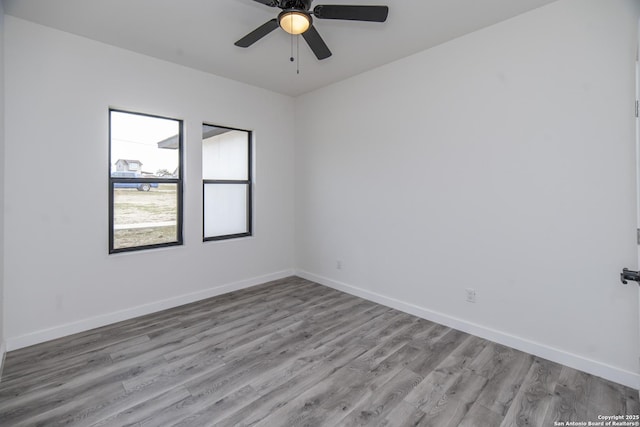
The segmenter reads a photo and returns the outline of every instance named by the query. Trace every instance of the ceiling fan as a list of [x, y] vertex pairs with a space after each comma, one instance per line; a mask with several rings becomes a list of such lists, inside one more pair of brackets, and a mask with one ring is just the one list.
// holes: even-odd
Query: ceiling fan
[[310, 11], [312, 0], [253, 0], [270, 7], [277, 7], [283, 10], [277, 17], [267, 22], [237, 41], [234, 45], [245, 48], [250, 46], [279, 27], [291, 34], [296, 35], [301, 34], [313, 52], [319, 60], [325, 59], [331, 56], [331, 52], [314, 26], [312, 20], [312, 15], [319, 19], [350, 20], [376, 22], [385, 22], [388, 15], [388, 6], [330, 5], [318, 5]]

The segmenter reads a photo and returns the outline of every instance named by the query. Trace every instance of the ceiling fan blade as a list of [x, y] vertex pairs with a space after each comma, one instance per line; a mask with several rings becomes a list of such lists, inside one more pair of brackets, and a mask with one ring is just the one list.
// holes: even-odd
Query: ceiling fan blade
[[329, 49], [318, 32], [313, 25], [305, 32], [302, 35], [309, 46], [316, 56], [318, 60], [326, 59], [332, 55], [331, 51]]
[[234, 43], [237, 46], [245, 48], [250, 46], [265, 36], [279, 27], [278, 21], [274, 18], [264, 24]]
[[359, 21], [382, 22], [386, 21], [388, 14], [388, 6], [367, 6], [345, 5], [319, 5], [314, 8], [313, 13], [314, 16], [320, 19], [354, 20]]
[[263, 4], [270, 7], [274, 7], [279, 6], [279, 4], [277, 0], [253, 0], [259, 3]]

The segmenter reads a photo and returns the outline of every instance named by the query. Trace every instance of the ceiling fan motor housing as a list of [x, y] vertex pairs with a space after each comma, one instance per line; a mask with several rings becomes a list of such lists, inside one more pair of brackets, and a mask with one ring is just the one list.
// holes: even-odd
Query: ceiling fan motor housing
[[299, 11], [308, 11], [311, 5], [312, 0], [281, 0], [279, 4], [279, 8], [287, 10], [288, 9], [293, 9]]

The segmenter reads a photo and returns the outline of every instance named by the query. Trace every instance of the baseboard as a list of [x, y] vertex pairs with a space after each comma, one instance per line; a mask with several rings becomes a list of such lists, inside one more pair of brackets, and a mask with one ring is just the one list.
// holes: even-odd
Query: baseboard
[[640, 377], [638, 373], [628, 371], [561, 350], [541, 343], [528, 340], [497, 330], [415, 305], [331, 279], [298, 269], [296, 275], [303, 278], [401, 311], [468, 333], [557, 363], [559, 363], [635, 389], [640, 389]]
[[294, 270], [284, 270], [277, 272], [255, 277], [187, 294], [142, 305], [119, 311], [96, 316], [23, 335], [6, 339], [6, 352], [37, 344], [103, 326], [186, 304], [238, 290], [291, 276], [294, 274]]
[[0, 382], [2, 382], [2, 377], [6, 352], [6, 344], [3, 340], [1, 343], [0, 341]]

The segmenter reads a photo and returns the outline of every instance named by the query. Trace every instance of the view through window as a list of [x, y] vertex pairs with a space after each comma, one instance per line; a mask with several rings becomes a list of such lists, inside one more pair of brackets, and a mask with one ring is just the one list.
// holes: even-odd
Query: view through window
[[181, 120], [111, 109], [110, 114], [110, 148], [109, 195], [109, 253], [127, 251], [182, 244], [182, 154], [183, 124]]
[[203, 123], [202, 136], [203, 213], [203, 240], [217, 240], [248, 236], [252, 235], [251, 202], [251, 132], [249, 131], [211, 125]]

